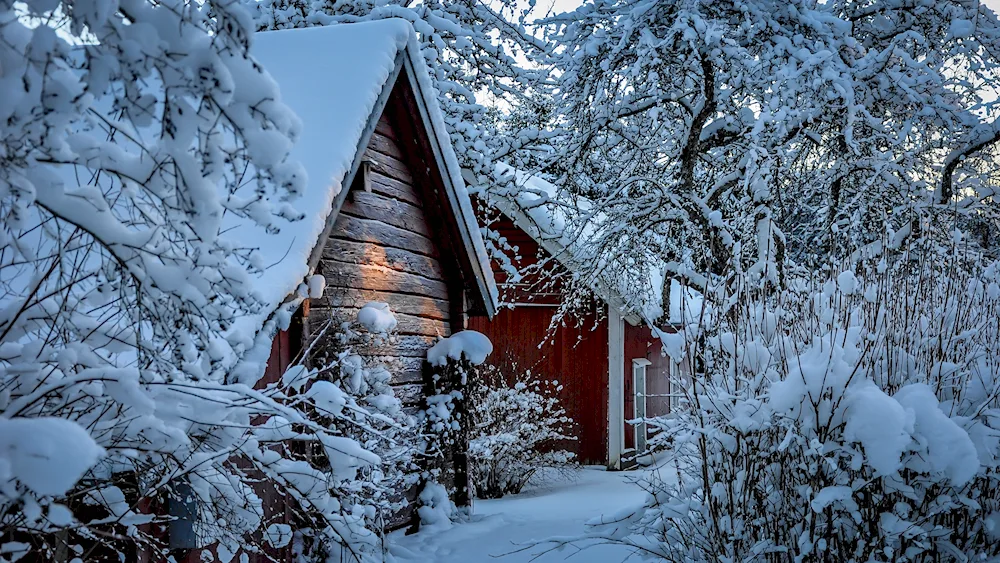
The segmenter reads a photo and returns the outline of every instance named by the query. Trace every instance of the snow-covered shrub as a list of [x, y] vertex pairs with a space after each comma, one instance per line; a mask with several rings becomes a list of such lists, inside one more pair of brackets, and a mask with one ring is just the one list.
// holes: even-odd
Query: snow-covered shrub
[[301, 365], [289, 369], [283, 378], [294, 385], [292, 405], [305, 412], [326, 431], [317, 439], [295, 436], [304, 440], [305, 448], [293, 448], [293, 455], [324, 475], [327, 492], [320, 493], [320, 501], [328, 497], [336, 501], [323, 503], [306, 497], [296, 527], [296, 552], [300, 562], [347, 561], [381, 560], [383, 554], [382, 532], [388, 521], [407, 504], [402, 491], [415, 483], [413, 458], [417, 431], [390, 386], [391, 374], [377, 360], [359, 355], [356, 351], [392, 340], [396, 319], [386, 303], [369, 303], [359, 310], [356, 322], [324, 327], [312, 341], [307, 355], [315, 367], [310, 370]]
[[692, 412], [659, 421], [663, 431], [655, 440], [673, 440], [672, 456], [657, 476], [643, 482], [651, 494], [645, 507], [596, 524], [593, 535], [634, 545], [649, 555], [673, 561], [916, 561], [983, 560], [1000, 555], [1000, 490], [997, 486], [1000, 451], [1000, 270], [994, 265], [969, 274], [947, 262], [940, 271], [928, 265], [905, 263], [895, 271], [882, 264], [867, 273], [844, 272], [819, 285], [791, 280], [789, 291], [764, 297], [742, 286], [718, 299], [711, 319], [703, 327], [689, 326], [686, 353], [704, 360], [705, 372], [694, 379], [688, 396]]
[[540, 379], [529, 370], [521, 371], [514, 366], [503, 369], [489, 364], [479, 369], [467, 392], [471, 418], [471, 435], [469, 445], [470, 475], [475, 495], [479, 498], [498, 498], [507, 494], [517, 494], [540, 471], [551, 469], [567, 469], [572, 466], [575, 454], [561, 449], [567, 440], [574, 440], [572, 424], [557, 396], [562, 387], [558, 382]]
[[426, 483], [419, 496], [420, 505], [417, 510], [422, 528], [445, 529], [451, 526], [451, 520], [454, 514], [456, 507], [449, 497], [447, 489], [439, 483], [431, 481]]

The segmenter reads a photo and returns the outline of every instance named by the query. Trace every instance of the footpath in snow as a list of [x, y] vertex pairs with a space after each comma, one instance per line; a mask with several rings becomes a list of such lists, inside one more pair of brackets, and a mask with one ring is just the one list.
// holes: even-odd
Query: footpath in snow
[[633, 472], [607, 472], [603, 468], [587, 467], [580, 470], [575, 481], [562, 481], [535, 487], [521, 494], [494, 500], [479, 500], [474, 503], [472, 521], [454, 525], [445, 530], [429, 530], [406, 537], [402, 531], [393, 534], [393, 551], [400, 562], [440, 563], [474, 563], [485, 562], [512, 563], [552, 563], [566, 561], [573, 563], [613, 563], [636, 559], [629, 548], [616, 545], [596, 545], [580, 551], [578, 547], [568, 546], [560, 550], [543, 553], [551, 544], [537, 546], [518, 552], [525, 545], [554, 536], [577, 536], [585, 532], [585, 522], [602, 515], [610, 515], [643, 502], [646, 494], [630, 481], [640, 474]]

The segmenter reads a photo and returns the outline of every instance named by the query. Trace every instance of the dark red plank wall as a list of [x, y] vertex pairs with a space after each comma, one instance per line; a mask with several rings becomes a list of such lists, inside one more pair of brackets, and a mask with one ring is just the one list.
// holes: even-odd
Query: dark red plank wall
[[546, 340], [546, 335], [555, 307], [533, 306], [500, 310], [492, 322], [483, 317], [471, 317], [468, 328], [484, 333], [494, 343], [494, 352], [487, 362], [509, 370], [516, 364], [518, 370], [530, 369], [532, 373], [549, 380], [556, 380], [563, 385], [560, 399], [569, 416], [576, 422], [575, 429], [578, 440], [563, 445], [575, 453], [583, 464], [605, 464], [607, 454], [607, 407], [608, 397], [607, 374], [608, 327], [606, 318], [596, 322], [596, 315], [591, 314], [581, 319], [580, 326], [561, 326]]

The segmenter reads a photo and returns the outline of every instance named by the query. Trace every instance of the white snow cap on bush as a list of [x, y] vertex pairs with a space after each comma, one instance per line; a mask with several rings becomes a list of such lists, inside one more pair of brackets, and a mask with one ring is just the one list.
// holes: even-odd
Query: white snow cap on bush
[[914, 440], [913, 449], [918, 453], [910, 463], [916, 465], [922, 462], [926, 464], [923, 469], [929, 472], [942, 472], [956, 488], [963, 486], [976, 476], [980, 469], [980, 460], [975, 446], [967, 430], [963, 428], [943, 411], [933, 389], [926, 384], [920, 383], [908, 385], [896, 392], [894, 397], [914, 418]]
[[843, 434], [846, 441], [861, 443], [868, 462], [879, 475], [890, 475], [901, 469], [901, 457], [910, 444], [913, 427], [912, 414], [907, 412], [899, 403], [870, 381], [864, 381], [848, 388], [845, 394], [847, 407], [845, 414], [846, 422]]
[[483, 363], [493, 350], [493, 346], [488, 337], [476, 331], [464, 330], [449, 337], [443, 338], [427, 351], [427, 359], [433, 366], [443, 366], [447, 364], [448, 359], [460, 360], [463, 355], [471, 362], [477, 365]]
[[63, 495], [104, 455], [104, 451], [81, 425], [69, 420], [51, 417], [0, 419], [0, 484], [13, 478], [39, 495]]
[[369, 331], [375, 333], [388, 333], [396, 327], [397, 321], [388, 304], [381, 302], [369, 302], [359, 311], [357, 317], [359, 322]]
[[846, 295], [850, 295], [856, 292], [859, 287], [859, 281], [852, 271], [843, 271], [837, 278], [837, 284], [840, 291]]

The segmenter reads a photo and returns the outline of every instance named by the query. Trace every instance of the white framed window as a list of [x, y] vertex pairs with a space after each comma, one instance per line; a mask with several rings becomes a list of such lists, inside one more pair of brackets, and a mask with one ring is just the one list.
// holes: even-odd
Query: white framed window
[[[633, 365], [633, 390], [634, 394], [633, 409], [633, 418], [638, 419], [645, 418], [647, 414], [646, 403], [647, 394], [646, 391], [646, 383], [647, 367], [652, 363], [644, 358], [632, 359]], [[634, 443], [636, 451], [644, 451], [646, 448], [647, 432], [647, 426], [645, 422], [640, 422], [634, 425]]]
[[679, 364], [670, 360], [669, 367], [669, 383], [668, 387], [669, 407], [670, 413], [674, 413], [681, 409], [681, 401], [685, 395], [685, 391], [683, 383], [680, 377], [680, 373]]

